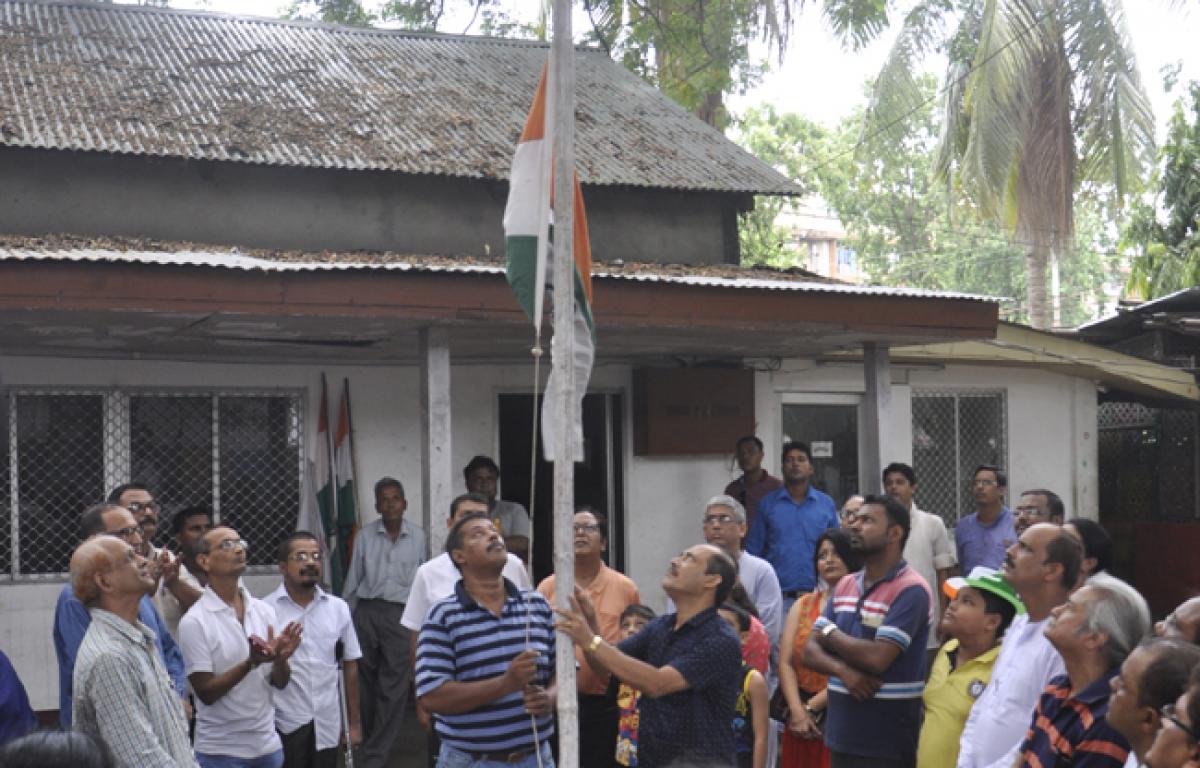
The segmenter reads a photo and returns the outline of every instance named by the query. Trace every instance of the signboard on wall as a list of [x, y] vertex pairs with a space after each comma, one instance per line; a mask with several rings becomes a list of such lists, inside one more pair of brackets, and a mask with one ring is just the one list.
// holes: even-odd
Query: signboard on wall
[[754, 371], [740, 368], [672, 368], [668, 369], [635, 369], [633, 377], [633, 407], [634, 453], [639, 456], [668, 455], [731, 454], [737, 438], [754, 433]]

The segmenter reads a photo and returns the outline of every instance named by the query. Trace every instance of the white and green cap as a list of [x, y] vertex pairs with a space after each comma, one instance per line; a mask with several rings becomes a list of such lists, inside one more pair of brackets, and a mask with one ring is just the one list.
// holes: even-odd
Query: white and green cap
[[1018, 615], [1026, 613], [1025, 607], [1013, 588], [1002, 576], [997, 570], [977, 565], [966, 577], [953, 577], [944, 581], [943, 590], [947, 596], [953, 599], [961, 587], [968, 586], [993, 594], [1007, 601], [1013, 605]]

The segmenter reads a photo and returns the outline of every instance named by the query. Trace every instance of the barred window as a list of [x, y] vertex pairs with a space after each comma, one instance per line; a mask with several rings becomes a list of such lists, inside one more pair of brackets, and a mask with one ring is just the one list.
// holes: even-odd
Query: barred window
[[9, 511], [11, 524], [0, 531], [0, 580], [60, 575], [66, 572], [70, 555], [79, 538], [78, 517], [87, 506], [102, 501], [111, 489], [130, 480], [145, 483], [162, 506], [155, 545], [167, 544], [172, 514], [192, 504], [212, 507], [216, 521], [235, 527], [250, 544], [251, 565], [272, 565], [277, 544], [295, 527], [300, 501], [303, 448], [303, 398], [299, 392], [241, 392], [102, 390], [91, 391], [5, 390], [0, 416], [0, 501]]
[[974, 468], [981, 464], [991, 464], [1007, 469], [1007, 436], [1006, 395], [1004, 390], [928, 390], [914, 389], [912, 393], [913, 443], [913, 464], [920, 488], [918, 503], [921, 508], [941, 515], [949, 527], [955, 525], [960, 518], [971, 513], [975, 509], [970, 485]]

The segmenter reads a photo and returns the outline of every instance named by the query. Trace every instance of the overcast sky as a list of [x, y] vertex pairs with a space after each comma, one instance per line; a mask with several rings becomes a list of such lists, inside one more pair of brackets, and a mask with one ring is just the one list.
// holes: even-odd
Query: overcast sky
[[[877, 72], [892, 40], [889, 34], [864, 51], [853, 54], [842, 49], [821, 20], [816, 3], [809, 2], [798, 18], [786, 58], [755, 90], [730, 100], [735, 111], [769, 101], [782, 111], [794, 111], [825, 124], [834, 123], [862, 101], [862, 84]], [[1200, 2], [1174, 0], [1125, 0], [1128, 25], [1146, 90], [1152, 101], [1161, 136], [1173, 98], [1162, 93], [1161, 67], [1177, 62], [1183, 62], [1182, 82], [1200, 77]], [[265, 16], [277, 16], [287, 0], [170, 0], [170, 6]], [[534, 18], [541, 0], [506, 0], [506, 4], [521, 18]], [[462, 32], [462, 28], [449, 24], [444, 31]], [[585, 22], [577, 12], [576, 33]], [[941, 74], [935, 61], [934, 73]]]

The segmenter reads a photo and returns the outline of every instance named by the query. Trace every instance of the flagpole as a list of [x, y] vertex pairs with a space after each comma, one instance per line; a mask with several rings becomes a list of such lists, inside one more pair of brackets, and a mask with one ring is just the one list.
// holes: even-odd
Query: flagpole
[[[575, 69], [570, 0], [554, 0], [552, 51], [551, 57], [554, 119], [553, 142], [554, 171], [553, 318], [552, 366], [560, 388], [554, 420], [553, 492], [554, 526], [554, 562], [556, 604], [565, 608], [574, 590], [573, 518], [574, 514], [574, 430], [576, 402], [573, 364], [575, 344], [574, 257], [573, 253], [575, 138]], [[560, 754], [558, 764], [562, 768], [577, 768], [579, 761], [575, 657], [572, 643], [559, 641], [556, 645], [556, 668]]]
[[[340, 518], [339, 513], [337, 480], [334, 468], [333, 423], [329, 418], [326, 374], [322, 371], [321, 376], [322, 395], [321, 400], [322, 417], [326, 425], [325, 434], [327, 461], [328, 466], [322, 470], [328, 472], [331, 488], [330, 499], [331, 497], [330, 511], [332, 518], [330, 529], [325, 531], [326, 543], [329, 552], [336, 552], [338, 544], [336, 534]], [[334, 577], [332, 573], [328, 576], [332, 587]]]

